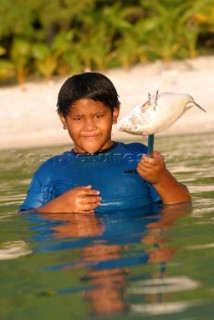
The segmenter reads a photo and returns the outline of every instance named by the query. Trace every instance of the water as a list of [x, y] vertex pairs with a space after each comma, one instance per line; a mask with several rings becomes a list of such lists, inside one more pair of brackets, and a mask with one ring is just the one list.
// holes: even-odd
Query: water
[[214, 134], [160, 138], [156, 138], [155, 147], [165, 155], [168, 167], [178, 180], [187, 185], [193, 197], [193, 208], [185, 206], [170, 206], [163, 209], [159, 207], [149, 207], [131, 212], [119, 212], [94, 216], [77, 214], [25, 215], [17, 215], [17, 208], [24, 198], [27, 187], [33, 173], [40, 163], [50, 156], [67, 149], [66, 147], [58, 148], [23, 150], [12, 150], [1, 152], [0, 161], [1, 170], [0, 211], [0, 319], [4, 320], [95, 319], [162, 319], [166, 320], [182, 319], [186, 320], [213, 319], [214, 306], [214, 274], [213, 270], [214, 256], [213, 228], [214, 216], [213, 200], [214, 192], [213, 156], [214, 152]]

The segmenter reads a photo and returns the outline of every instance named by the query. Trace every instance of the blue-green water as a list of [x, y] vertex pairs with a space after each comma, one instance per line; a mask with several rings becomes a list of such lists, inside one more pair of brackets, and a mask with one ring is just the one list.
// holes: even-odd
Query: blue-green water
[[0, 320], [24, 320], [87, 319], [91, 318], [106, 319], [164, 319], [205, 320], [214, 318], [214, 245], [213, 236], [214, 208], [213, 204], [214, 192], [214, 133], [200, 135], [156, 138], [155, 148], [164, 154], [168, 167], [178, 180], [187, 185], [192, 195], [193, 201], [192, 208], [183, 206], [151, 207], [131, 212], [116, 212], [106, 215], [55, 214], [43, 215], [36, 214], [28, 215], [17, 215], [17, 209], [23, 199], [33, 173], [40, 163], [50, 156], [67, 149], [66, 147], [25, 150], [10, 150], [1, 152], [0, 161], [1, 170], [0, 207]]

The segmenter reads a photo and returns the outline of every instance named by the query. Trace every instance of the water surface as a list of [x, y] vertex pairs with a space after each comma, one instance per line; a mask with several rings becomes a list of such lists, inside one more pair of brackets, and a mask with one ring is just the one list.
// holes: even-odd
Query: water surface
[[192, 195], [193, 201], [192, 209], [188, 206], [170, 206], [162, 208], [158, 206], [150, 206], [130, 212], [114, 212], [110, 214], [83, 215], [77, 214], [45, 214], [17, 215], [17, 209], [23, 200], [33, 173], [42, 162], [49, 157], [68, 149], [68, 147], [25, 150], [10, 150], [1, 152], [0, 161], [1, 170], [0, 203], [0, 320], [26, 320], [85, 319], [91, 318], [106, 319], [199, 319], [204, 320], [213, 319], [214, 307], [214, 279], [213, 275], [214, 253], [213, 231], [214, 213], [213, 203], [214, 189], [213, 159], [214, 153], [214, 134], [156, 138], [155, 148], [164, 154], [168, 167], [178, 180], [187, 185]]

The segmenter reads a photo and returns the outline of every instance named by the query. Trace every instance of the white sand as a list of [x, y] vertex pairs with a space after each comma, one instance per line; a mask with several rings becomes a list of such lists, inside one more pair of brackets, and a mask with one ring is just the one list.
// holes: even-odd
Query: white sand
[[[120, 96], [121, 106], [121, 116], [140, 102], [146, 102], [149, 93], [154, 94], [158, 88], [159, 92], [168, 91], [183, 93], [187, 93], [193, 96], [197, 103], [206, 109], [206, 113], [195, 107], [186, 112], [180, 119], [167, 130], [159, 135], [186, 134], [208, 132], [213, 131], [214, 125], [214, 109], [212, 100], [214, 96], [214, 56], [208, 57], [200, 57], [196, 59], [190, 60], [172, 62], [170, 65], [165, 65], [161, 62], [156, 62], [152, 64], [142, 65], [138, 65], [128, 70], [116, 69], [104, 72], [113, 82]], [[0, 115], [1, 121], [0, 138], [0, 149], [14, 149], [24, 147], [49, 146], [71, 143], [66, 131], [64, 131], [56, 113], [56, 104], [58, 92], [65, 79], [36, 83], [27, 83], [22, 86], [18, 86], [4, 87], [0, 88]], [[135, 140], [139, 137], [119, 132], [113, 128], [113, 136], [114, 140], [129, 139]]]

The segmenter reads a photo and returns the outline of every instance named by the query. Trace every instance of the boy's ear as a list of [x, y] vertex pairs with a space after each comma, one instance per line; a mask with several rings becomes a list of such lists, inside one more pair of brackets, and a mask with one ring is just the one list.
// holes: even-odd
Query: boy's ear
[[115, 107], [113, 111], [113, 124], [116, 124], [117, 122], [117, 120], [119, 115], [120, 109], [120, 105], [119, 107]]
[[63, 125], [63, 129], [67, 129], [67, 125], [65, 117], [60, 113], [58, 113], [58, 115]]

